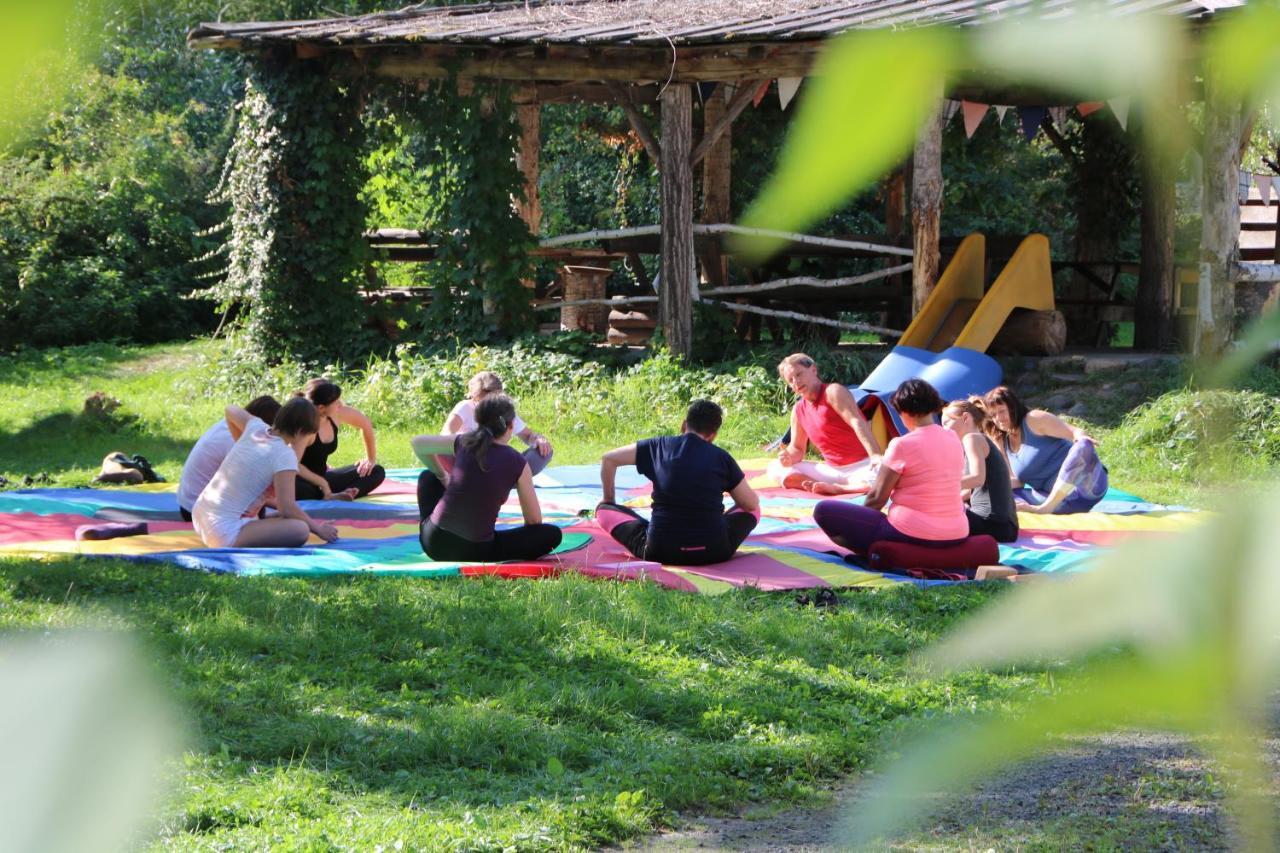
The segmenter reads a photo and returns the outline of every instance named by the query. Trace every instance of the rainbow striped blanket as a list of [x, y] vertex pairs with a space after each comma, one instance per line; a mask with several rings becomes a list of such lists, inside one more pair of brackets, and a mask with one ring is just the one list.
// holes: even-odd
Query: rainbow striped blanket
[[[508, 577], [545, 577], [571, 571], [602, 579], [649, 581], [675, 589], [714, 595], [744, 585], [772, 591], [821, 587], [876, 587], [907, 583], [930, 585], [949, 582], [878, 573], [846, 561], [843, 553], [812, 523], [813, 495], [780, 489], [762, 489], [762, 521], [733, 560], [705, 567], [670, 566], [634, 559], [588, 518], [601, 497], [597, 466], [562, 466], [549, 468], [534, 479], [546, 520], [565, 529], [564, 543], [545, 560], [512, 564], [441, 563], [427, 559], [417, 542], [416, 469], [393, 470], [379, 491], [356, 502], [324, 501], [302, 502], [308, 513], [334, 521], [341, 537], [331, 545], [314, 540], [296, 549], [212, 549], [204, 547], [189, 523], [181, 522], [172, 485], [93, 489], [46, 489], [0, 492], [0, 555], [40, 556], [83, 555], [160, 562], [191, 569], [247, 576], [403, 575], [425, 577], [487, 574]], [[1179, 531], [1197, 523], [1204, 515], [1186, 508], [1155, 505], [1114, 489], [1092, 513], [1067, 516], [1021, 515], [1022, 538], [1001, 550], [1001, 562], [1032, 573], [1082, 571], [1117, 539]], [[102, 541], [77, 541], [74, 531], [84, 525], [145, 521], [147, 533]], [[619, 498], [644, 513], [651, 490], [648, 482], [630, 468], [618, 471]], [[499, 525], [520, 523], [519, 506], [513, 499], [503, 509]], [[767, 461], [755, 460], [742, 464], [749, 477], [759, 475]]]

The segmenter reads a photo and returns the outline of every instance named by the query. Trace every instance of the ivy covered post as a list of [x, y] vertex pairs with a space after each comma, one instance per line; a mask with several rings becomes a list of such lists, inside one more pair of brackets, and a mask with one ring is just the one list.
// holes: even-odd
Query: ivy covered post
[[340, 85], [326, 61], [264, 58], [252, 63], [228, 164], [227, 191], [232, 205], [228, 276], [214, 291], [225, 303], [241, 302], [243, 339], [250, 352], [267, 362], [285, 357], [322, 364], [358, 352], [362, 309], [358, 289], [368, 251], [363, 236], [367, 216], [359, 194], [366, 178], [360, 157], [363, 135], [359, 94]]

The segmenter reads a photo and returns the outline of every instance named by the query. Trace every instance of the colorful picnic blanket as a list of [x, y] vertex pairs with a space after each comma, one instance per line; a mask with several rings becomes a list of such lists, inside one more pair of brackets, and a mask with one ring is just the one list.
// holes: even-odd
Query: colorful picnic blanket
[[[587, 517], [600, 500], [599, 469], [595, 466], [552, 466], [534, 478], [545, 520], [565, 529], [564, 544], [545, 560], [497, 565], [434, 562], [425, 557], [417, 540], [416, 469], [392, 470], [380, 490], [360, 501], [302, 501], [307, 513], [334, 521], [341, 537], [329, 545], [316, 539], [297, 549], [211, 549], [204, 546], [189, 523], [181, 522], [172, 484], [103, 489], [46, 489], [0, 492], [0, 555], [92, 555], [170, 563], [186, 568], [248, 576], [364, 574], [436, 577], [487, 573], [510, 577], [550, 576], [569, 570], [600, 579], [647, 580], [675, 589], [714, 595], [742, 585], [774, 590], [832, 587], [871, 587], [910, 583], [929, 585], [948, 582], [874, 572], [852, 563], [813, 523], [812, 511], [817, 499], [807, 492], [763, 488], [761, 522], [733, 560], [706, 567], [668, 566], [633, 558]], [[1174, 532], [1196, 524], [1203, 515], [1187, 508], [1155, 505], [1114, 489], [1092, 513], [1067, 516], [1021, 515], [1022, 538], [1001, 550], [1001, 562], [1033, 572], [1081, 571], [1120, 538]], [[651, 485], [631, 467], [618, 471], [618, 498], [644, 513], [649, 503]], [[147, 534], [101, 540], [76, 540], [76, 530], [88, 525], [141, 521], [147, 524]], [[499, 524], [519, 524], [520, 512], [514, 497], [503, 509]], [[744, 462], [749, 477], [759, 474], [766, 460]]]

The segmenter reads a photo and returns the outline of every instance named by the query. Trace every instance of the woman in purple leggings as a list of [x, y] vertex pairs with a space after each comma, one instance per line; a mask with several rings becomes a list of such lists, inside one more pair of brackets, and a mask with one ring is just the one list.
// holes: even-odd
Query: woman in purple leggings
[[[843, 500], [820, 501], [814, 509], [814, 520], [835, 543], [863, 555], [875, 542], [888, 540], [930, 546], [947, 546], [962, 543], [970, 534], [961, 494], [961, 483], [965, 469], [965, 455], [959, 436], [935, 423], [934, 416], [944, 406], [935, 388], [921, 379], [910, 379], [898, 386], [890, 401], [908, 428], [908, 433], [891, 441], [884, 455], [875, 481], [862, 506]], [[887, 515], [880, 510], [892, 498]]]
[[988, 434], [1006, 455], [1017, 508], [1021, 511], [1042, 514], [1062, 514], [1088, 512], [1103, 498], [1109, 486], [1107, 470], [1098, 457], [1093, 439], [1083, 431], [1042, 410], [1029, 410], [1013, 390], [1006, 386], [1000, 386], [986, 394], [985, 407], [989, 415]]

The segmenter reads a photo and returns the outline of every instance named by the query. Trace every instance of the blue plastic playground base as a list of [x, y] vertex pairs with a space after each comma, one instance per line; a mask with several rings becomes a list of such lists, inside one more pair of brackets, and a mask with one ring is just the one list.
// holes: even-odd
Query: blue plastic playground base
[[944, 401], [963, 399], [976, 394], [984, 394], [1001, 383], [1003, 373], [999, 363], [986, 354], [962, 347], [952, 347], [939, 353], [913, 347], [899, 346], [894, 348], [864, 380], [860, 386], [850, 387], [856, 401], [861, 408], [866, 397], [874, 395], [882, 401], [899, 434], [905, 434], [906, 428], [888, 400], [901, 383], [912, 378], [923, 379], [935, 387]]

